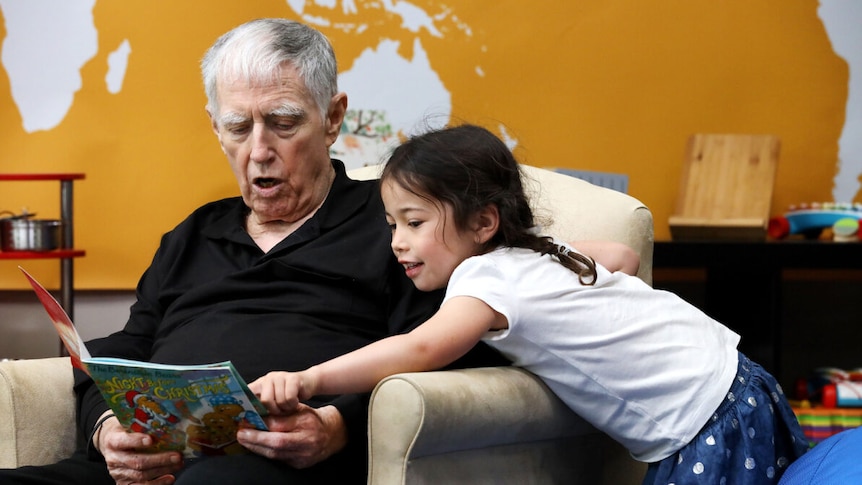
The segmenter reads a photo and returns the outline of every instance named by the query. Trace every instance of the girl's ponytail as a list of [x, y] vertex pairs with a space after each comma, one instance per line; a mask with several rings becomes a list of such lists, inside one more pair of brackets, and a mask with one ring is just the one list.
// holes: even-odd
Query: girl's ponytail
[[545, 249], [538, 251], [542, 254], [549, 254], [556, 257], [561, 264], [577, 274], [581, 284], [590, 286], [595, 284], [597, 276], [595, 261], [591, 258], [569, 249], [554, 242], [552, 238], [546, 236], [538, 238], [544, 240]]

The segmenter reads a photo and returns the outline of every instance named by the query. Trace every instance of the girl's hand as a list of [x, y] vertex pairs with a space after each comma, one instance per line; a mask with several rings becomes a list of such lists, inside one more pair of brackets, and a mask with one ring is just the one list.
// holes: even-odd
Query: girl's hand
[[300, 399], [306, 397], [303, 393], [303, 381], [301, 372], [272, 371], [248, 385], [251, 390], [272, 415], [286, 415], [296, 411], [300, 403]]

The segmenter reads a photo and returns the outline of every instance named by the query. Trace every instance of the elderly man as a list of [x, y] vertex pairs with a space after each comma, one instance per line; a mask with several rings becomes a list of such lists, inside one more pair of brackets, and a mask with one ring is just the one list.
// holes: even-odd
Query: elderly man
[[[261, 19], [244, 24], [220, 37], [204, 56], [202, 70], [212, 127], [237, 179], [241, 196], [205, 204], [164, 237], [150, 267], [141, 278], [128, 322], [122, 331], [87, 344], [93, 354], [183, 365], [231, 360], [248, 382], [273, 369], [303, 369], [419, 323], [434, 311], [441, 295], [417, 293], [390, 252], [388, 232], [376, 183], [349, 180], [341, 163], [329, 158], [329, 147], [338, 136], [347, 105], [346, 94], [338, 92], [336, 60], [330, 44], [322, 34], [300, 23], [278, 19]], [[0, 483], [151, 483], [364, 483], [367, 396], [332, 396], [308, 402], [297, 414], [268, 417], [269, 432], [243, 431], [237, 439], [253, 453], [184, 463], [178, 453], [147, 453], [151, 438], [144, 434], [125, 432], [91, 381], [79, 373], [76, 385], [81, 433], [90, 442], [71, 458], [55, 465], [0, 471]]]

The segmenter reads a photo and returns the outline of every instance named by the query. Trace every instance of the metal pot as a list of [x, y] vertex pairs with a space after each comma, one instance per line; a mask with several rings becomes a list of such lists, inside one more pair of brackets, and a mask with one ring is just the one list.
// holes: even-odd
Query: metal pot
[[62, 221], [51, 219], [31, 219], [27, 216], [14, 216], [0, 219], [0, 250], [5, 251], [48, 251], [57, 249], [61, 246], [62, 234]]

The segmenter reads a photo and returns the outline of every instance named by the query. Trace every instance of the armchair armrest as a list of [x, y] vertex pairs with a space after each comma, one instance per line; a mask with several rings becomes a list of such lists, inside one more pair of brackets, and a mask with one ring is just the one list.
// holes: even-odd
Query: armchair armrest
[[68, 357], [50, 358], [0, 362], [0, 468], [14, 468], [22, 466], [48, 464], [70, 456], [74, 450], [76, 442], [76, 423], [72, 368]]
[[640, 483], [645, 468], [627, 456], [627, 452], [573, 413], [536, 376], [515, 367], [500, 367], [434, 372], [398, 374], [383, 380], [372, 394], [369, 416], [369, 484], [423, 483], [482, 484], [503, 476], [509, 483]]

